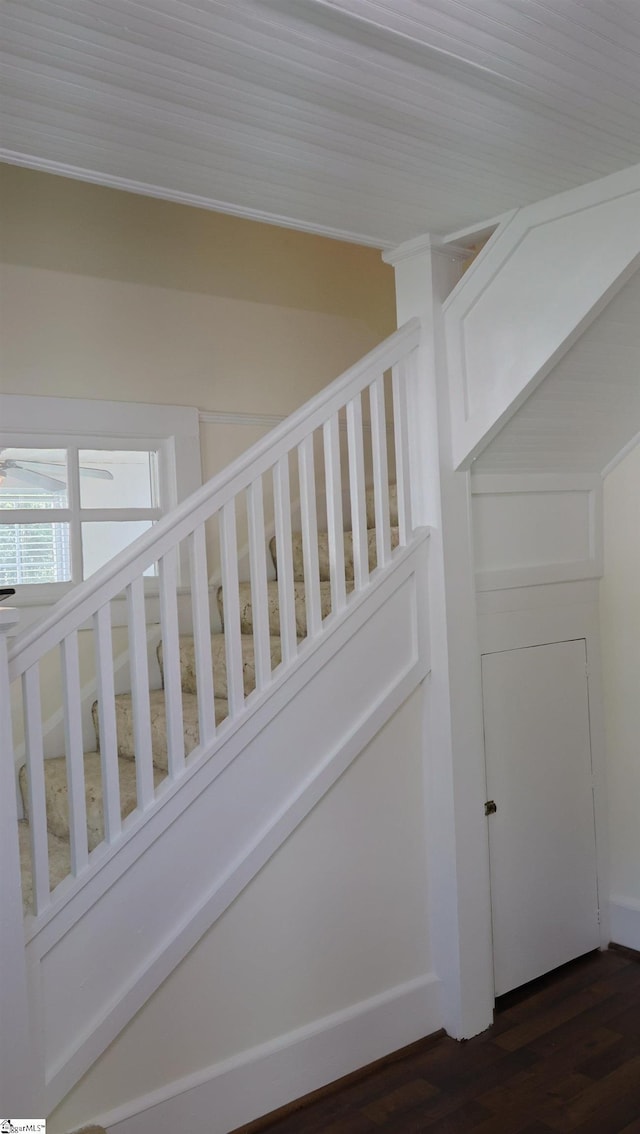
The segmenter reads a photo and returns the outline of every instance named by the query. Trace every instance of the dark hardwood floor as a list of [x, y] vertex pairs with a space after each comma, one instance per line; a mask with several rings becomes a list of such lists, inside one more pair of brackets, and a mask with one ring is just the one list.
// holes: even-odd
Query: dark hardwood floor
[[589, 955], [499, 1001], [494, 1025], [479, 1037], [460, 1043], [443, 1036], [430, 1038], [256, 1122], [242, 1128], [236, 1134], [370, 1134], [386, 1131], [396, 1134], [549, 1134], [640, 1134], [640, 962], [639, 957], [618, 949]]

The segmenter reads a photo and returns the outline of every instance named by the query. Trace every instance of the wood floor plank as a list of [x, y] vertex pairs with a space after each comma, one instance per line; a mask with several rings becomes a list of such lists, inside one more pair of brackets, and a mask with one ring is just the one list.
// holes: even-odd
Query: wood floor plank
[[561, 1114], [557, 1117], [551, 1116], [546, 1118], [550, 1125], [562, 1134], [575, 1130], [579, 1125], [598, 1117], [602, 1123], [608, 1111], [624, 1097], [637, 1112], [640, 1105], [640, 1056], [636, 1056], [603, 1078], [588, 1084], [585, 1089], [563, 1106]]
[[460, 1043], [445, 1036], [417, 1044], [281, 1110], [237, 1130], [234, 1134], [423, 1134], [640, 1134], [640, 962], [637, 956], [614, 950], [589, 956], [499, 1000], [495, 1024], [482, 1035]]
[[486, 1111], [476, 1102], [468, 1102], [461, 1105], [451, 1098], [444, 1097], [439, 1100], [440, 1105], [424, 1110], [419, 1109], [403, 1114], [401, 1126], [393, 1118], [378, 1129], [385, 1134], [393, 1134], [400, 1129], [403, 1134], [468, 1134], [489, 1117]]
[[497, 1037], [495, 1042], [506, 1050], [513, 1051], [525, 1046], [564, 1023], [575, 1018], [590, 1009], [608, 999], [607, 992], [592, 985], [570, 996], [557, 1005], [510, 1029]]
[[365, 1115], [378, 1125], [384, 1125], [392, 1115], [397, 1122], [404, 1112], [413, 1110], [417, 1104], [424, 1104], [429, 1101], [438, 1093], [437, 1088], [424, 1079], [416, 1079], [403, 1084], [396, 1089], [363, 1106], [362, 1111]]

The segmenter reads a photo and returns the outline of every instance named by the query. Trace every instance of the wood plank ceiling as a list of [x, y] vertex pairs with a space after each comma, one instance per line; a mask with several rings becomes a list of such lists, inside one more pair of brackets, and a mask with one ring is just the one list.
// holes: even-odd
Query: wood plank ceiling
[[4, 0], [0, 5], [2, 88], [2, 157], [7, 160], [386, 247], [428, 231], [444, 234], [633, 164], [640, 158], [640, 4], [635, 0], [182, 0]]

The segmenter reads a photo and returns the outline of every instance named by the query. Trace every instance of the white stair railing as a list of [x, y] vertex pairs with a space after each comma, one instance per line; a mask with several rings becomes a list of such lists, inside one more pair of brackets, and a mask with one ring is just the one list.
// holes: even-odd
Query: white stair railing
[[[265, 546], [265, 501], [272, 499], [277, 546], [282, 662], [277, 675], [294, 664], [301, 646], [296, 635], [291, 528], [291, 468], [298, 470], [307, 616], [307, 641], [323, 633], [319, 585], [317, 494], [325, 494], [332, 620], [371, 582], [365, 490], [367, 480], [374, 489], [375, 529], [374, 572], [388, 564], [392, 554], [388, 478], [398, 481], [399, 546], [407, 544], [412, 532], [408, 458], [407, 383], [415, 381], [419, 323], [415, 319], [379, 346], [57, 604], [46, 619], [17, 639], [9, 655], [7, 683], [21, 681], [33, 882], [33, 911], [37, 919], [57, 900], [50, 890], [41, 700], [41, 666], [51, 652], [59, 658], [65, 724], [71, 875], [84, 878], [92, 863], [87, 836], [83, 746], [80, 713], [81, 687], [78, 636], [83, 627], [93, 631], [100, 737], [104, 839], [108, 851], [122, 839], [113, 663], [111, 603], [126, 594], [137, 793], [137, 808], [126, 829], [154, 807], [158, 792], [154, 777], [145, 612], [145, 574], [154, 569], [159, 578], [167, 741], [167, 782], [172, 785], [185, 774], [177, 594], [180, 577], [189, 580], [198, 700], [199, 744], [189, 759], [207, 758], [254, 698], [263, 696], [273, 678], [270, 649]], [[217, 552], [224, 591], [227, 717], [216, 729], [216, 673], [211, 658], [209, 593], [210, 557]], [[245, 696], [238, 588], [238, 517], [247, 517], [256, 676], [256, 690]], [[354, 580], [345, 581], [344, 503], [349, 508]], [[364, 441], [370, 427], [370, 451]], [[346, 422], [346, 454], [342, 449]]]

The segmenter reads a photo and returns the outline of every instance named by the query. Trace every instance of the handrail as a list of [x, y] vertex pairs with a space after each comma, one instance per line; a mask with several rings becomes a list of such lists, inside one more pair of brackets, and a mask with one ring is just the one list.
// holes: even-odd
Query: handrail
[[148, 567], [189, 534], [195, 526], [230, 501], [254, 479], [269, 469], [281, 454], [291, 449], [324, 422], [328, 414], [344, 405], [346, 397], [364, 387], [372, 372], [384, 372], [419, 345], [420, 321], [412, 319], [262, 438], [242, 455], [195, 492], [91, 576], [58, 602], [44, 619], [15, 640], [9, 656], [10, 680], [14, 680], [33, 665], [65, 636], [82, 626], [96, 611], [95, 598], [99, 594], [102, 605], [117, 595]]

